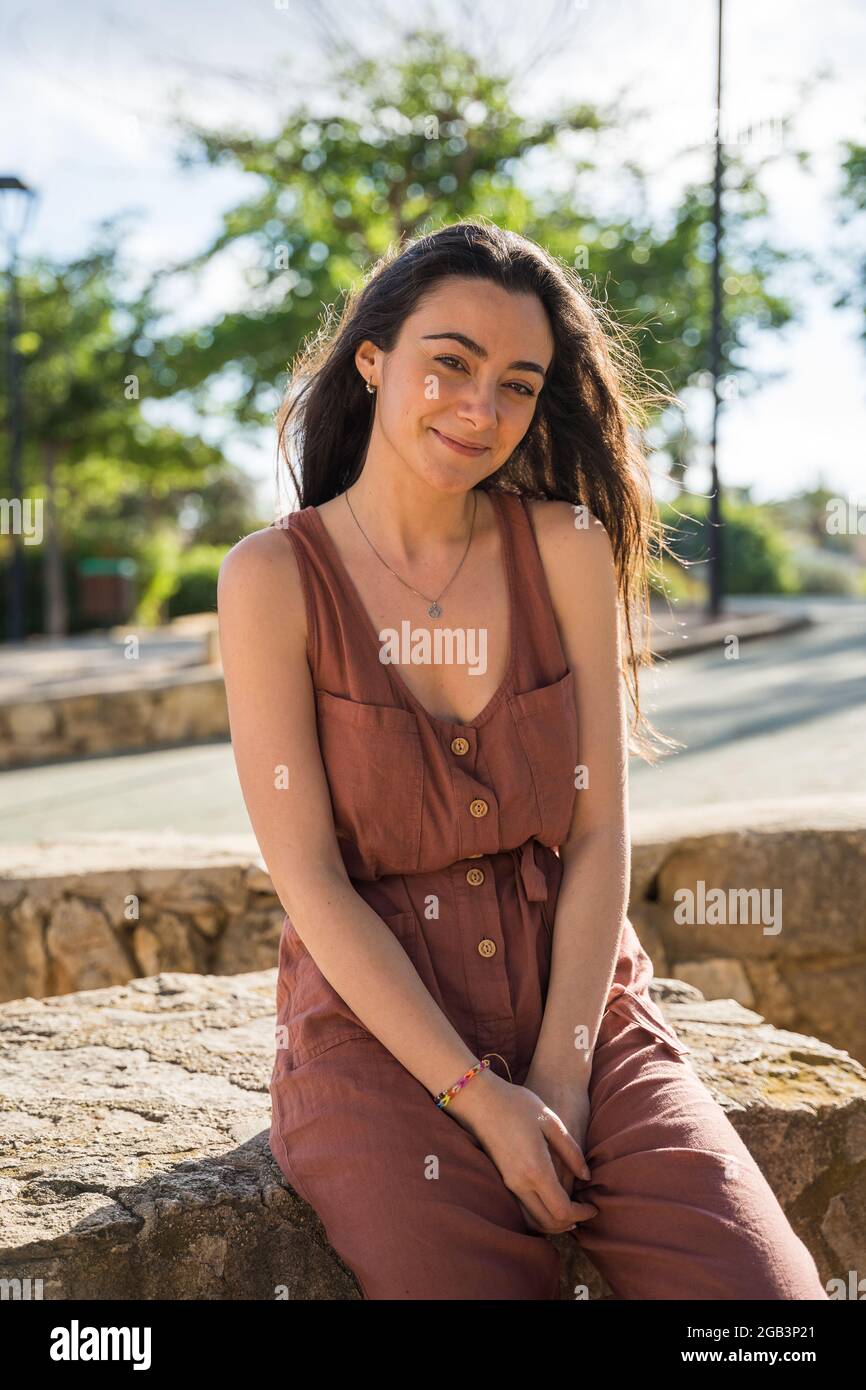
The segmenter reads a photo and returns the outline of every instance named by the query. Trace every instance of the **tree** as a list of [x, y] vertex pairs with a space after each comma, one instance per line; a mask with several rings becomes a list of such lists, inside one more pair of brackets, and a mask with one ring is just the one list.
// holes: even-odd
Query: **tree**
[[[230, 471], [220, 451], [204, 441], [147, 419], [142, 406], [154, 394], [148, 326], [156, 315], [150, 286], [133, 295], [117, 249], [118, 228], [106, 227], [99, 244], [88, 254], [66, 264], [45, 259], [31, 263], [19, 280], [23, 330], [15, 346], [23, 362], [25, 432], [24, 477], [26, 495], [43, 498], [45, 519], [43, 554], [44, 631], [56, 636], [68, 630], [68, 603], [64, 588], [62, 554], [74, 539], [95, 554], [122, 555], [130, 552], [160, 521], [174, 524], [181, 495], [207, 486]], [[5, 360], [0, 373], [0, 398], [5, 399]]]
[[[579, 102], [533, 120], [515, 112], [509, 83], [433, 32], [407, 34], [402, 58], [385, 64], [354, 58], [350, 69], [338, 72], [333, 110], [314, 114], [301, 103], [270, 137], [183, 122], [182, 164], [228, 165], [250, 174], [251, 196], [226, 214], [220, 232], [183, 271], [191, 274], [230, 249], [246, 252], [248, 292], [244, 306], [196, 330], [168, 338], [178, 385], [205, 401], [214, 382], [230, 377], [236, 387], [232, 407], [238, 421], [266, 422], [275, 406], [275, 391], [293, 354], [318, 323], [323, 307], [333, 305], [392, 242], [460, 218], [485, 217], [533, 237], [590, 278], [591, 286], [638, 335], [644, 366], [676, 391], [699, 380], [708, 363], [710, 201], [703, 185], [689, 186], [665, 227], [657, 226], [647, 211], [646, 174], [627, 161], [623, 200], [629, 210], [618, 217], [597, 215], [590, 182], [599, 172], [591, 141], [621, 117]], [[729, 227], [723, 360], [730, 377], [745, 375], [739, 356], [754, 328], [778, 328], [794, 316], [794, 306], [767, 287], [771, 275], [788, 258], [756, 234], [767, 207], [742, 149], [733, 153], [728, 168]], [[682, 475], [692, 447], [679, 412], [662, 424], [661, 439]], [[533, 199], [524, 189], [527, 166], [543, 159], [559, 171], [558, 190]]]
[[[838, 220], [844, 224], [855, 222], [858, 226], [866, 209], [866, 146], [855, 142], [847, 142], [845, 146], [846, 154], [841, 167], [842, 180], [838, 201]], [[865, 317], [860, 333], [861, 340], [866, 345], [866, 256], [861, 253], [854, 256], [853, 267], [853, 282], [842, 290], [834, 302], [834, 307], [858, 307]]]

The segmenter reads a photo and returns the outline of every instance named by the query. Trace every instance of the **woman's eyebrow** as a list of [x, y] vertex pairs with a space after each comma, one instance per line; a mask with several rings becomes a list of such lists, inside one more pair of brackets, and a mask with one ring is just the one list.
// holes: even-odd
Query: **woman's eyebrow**
[[[482, 360], [487, 360], [489, 354], [486, 349], [464, 334], [457, 332], [448, 332], [433, 334], [423, 335], [421, 340], [434, 339], [450, 339], [459, 342], [475, 355]], [[525, 370], [538, 373], [542, 378], [546, 378], [546, 371], [541, 365], [533, 361], [519, 360], [509, 364], [509, 369]]]

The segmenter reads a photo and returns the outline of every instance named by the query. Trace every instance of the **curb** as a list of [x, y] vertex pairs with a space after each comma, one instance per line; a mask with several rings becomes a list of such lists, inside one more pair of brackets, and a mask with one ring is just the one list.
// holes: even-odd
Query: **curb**
[[[652, 639], [653, 655], [669, 658], [688, 655], [694, 652], [710, 650], [719, 646], [732, 635], [743, 641], [779, 636], [815, 625], [815, 621], [806, 610], [800, 610], [785, 616], [771, 613], [749, 614], [731, 612], [716, 621], [679, 634], [655, 633]], [[676, 613], [671, 618], [676, 621]]]

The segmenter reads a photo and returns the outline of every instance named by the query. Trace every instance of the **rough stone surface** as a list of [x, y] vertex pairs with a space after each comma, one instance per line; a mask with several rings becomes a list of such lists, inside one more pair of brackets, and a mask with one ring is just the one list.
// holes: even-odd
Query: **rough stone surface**
[[747, 1007], [754, 1005], [754, 994], [744, 967], [739, 961], [723, 958], [698, 961], [679, 961], [677, 978], [697, 987], [706, 998], [729, 998]]
[[168, 835], [154, 837], [127, 835], [95, 836], [64, 842], [0, 847], [0, 999], [49, 996], [102, 987], [165, 971], [227, 974], [274, 966], [284, 914], [252, 836], [197, 837]]
[[42, 1278], [45, 1299], [273, 1299], [282, 1284], [291, 1298], [358, 1298], [355, 1282], [328, 1247], [317, 1218], [287, 1186], [267, 1147], [275, 970], [232, 978], [165, 974], [108, 989], [36, 1001], [30, 998], [0, 1007], [0, 1278]]
[[228, 737], [229, 725], [222, 669], [217, 663], [155, 675], [125, 673], [109, 681], [104, 675], [90, 690], [80, 682], [54, 686], [49, 696], [39, 690], [0, 704], [0, 768], [34, 764], [98, 754], [164, 746]]
[[[752, 1004], [774, 1023], [820, 1037], [866, 1061], [866, 797], [852, 795], [718, 805], [632, 819], [632, 901], [629, 914], [658, 972], [692, 981], [708, 996], [730, 996]], [[695, 923], [677, 920], [684, 890], [697, 894], [701, 883], [726, 895], [720, 921], [714, 921], [708, 911]], [[735, 922], [736, 895], [754, 890], [754, 908]], [[770, 909], [781, 904], [780, 930], [758, 911], [762, 892]]]
[[[318, 1217], [287, 1184], [268, 1148], [276, 973], [274, 969], [231, 977], [166, 973], [87, 993], [5, 1003], [0, 1013], [0, 1278], [42, 1279], [45, 1299], [359, 1299], [355, 1278], [330, 1248]], [[757, 1015], [729, 1001], [708, 1002], [681, 981], [654, 981], [653, 994], [692, 1051], [691, 1063], [753, 1152], [798, 1233], [812, 1250], [824, 1281], [863, 1266], [866, 1255], [866, 1071], [850, 1057], [808, 1037], [776, 1031]], [[562, 1259], [562, 1298], [585, 1284], [592, 1299], [611, 1293], [571, 1236], [553, 1238]]]
[[[774, 1024], [823, 1038], [866, 1063], [866, 796], [688, 809], [682, 813], [632, 819], [632, 897], [628, 913], [659, 975], [682, 978], [696, 985], [707, 998], [731, 998], [760, 1012]], [[274, 966], [284, 914], [253, 836], [213, 837], [168, 834], [91, 836], [68, 842], [0, 846], [0, 999], [53, 995], [170, 970], [229, 974]], [[678, 892], [695, 888], [700, 880], [710, 888], [782, 890], [782, 930], [766, 935], [759, 922], [682, 924], [675, 919]]]

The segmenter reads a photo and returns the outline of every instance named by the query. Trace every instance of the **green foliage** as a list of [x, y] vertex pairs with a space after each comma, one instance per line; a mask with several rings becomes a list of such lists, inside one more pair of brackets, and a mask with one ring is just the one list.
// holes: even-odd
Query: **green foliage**
[[136, 621], [144, 625], [156, 625], [166, 620], [168, 602], [177, 585], [180, 567], [181, 543], [176, 533], [166, 528], [162, 528], [153, 535], [142, 549], [144, 565], [144, 584], [139, 596], [135, 617]]
[[859, 573], [822, 560], [819, 553], [811, 558], [803, 558], [796, 562], [797, 591], [805, 594], [851, 597], [866, 597], [866, 572]]
[[[190, 493], [198, 495], [212, 532], [217, 515], [225, 518], [226, 539], [255, 526], [236, 471], [218, 449], [201, 438], [152, 419], [145, 408], [157, 392], [147, 327], [156, 319], [153, 284], [130, 291], [130, 269], [122, 263], [118, 247], [121, 226], [105, 227], [98, 245], [85, 256], [65, 264], [42, 259], [32, 262], [18, 282], [24, 330], [16, 340], [21, 361], [25, 424], [24, 485], [27, 496], [45, 497], [50, 469], [62, 544], [67, 551], [85, 539], [93, 554], [134, 554], [158, 524], [176, 525], [179, 508]], [[0, 401], [7, 410], [6, 355], [0, 356]], [[0, 316], [8, 312], [6, 285], [0, 287]], [[221, 489], [221, 506], [208, 507], [208, 494]], [[0, 461], [8, 450], [8, 430], [0, 434]]]
[[666, 556], [660, 565], [656, 565], [649, 577], [650, 594], [670, 603], [693, 604], [702, 604], [705, 599], [705, 588], [701, 570], [689, 571]]
[[[842, 179], [837, 201], [839, 221], [843, 223], [856, 223], [863, 231], [863, 215], [866, 210], [866, 145], [855, 142], [846, 142], [846, 156], [841, 167]], [[851, 283], [842, 290], [834, 302], [834, 308], [856, 306], [864, 316], [860, 333], [861, 341], [866, 345], [866, 256], [859, 252], [853, 256]], [[859, 246], [863, 244], [861, 235]]]
[[[663, 222], [650, 213], [649, 175], [628, 158], [620, 164], [620, 210], [598, 206], [603, 163], [597, 138], [606, 129], [628, 134], [621, 107], [566, 101], [532, 117], [517, 110], [513, 80], [434, 32], [409, 30], [398, 59], [343, 62], [329, 90], [324, 72], [315, 108], [298, 100], [269, 136], [180, 122], [182, 163], [226, 166], [248, 176], [249, 195], [225, 214], [218, 233], [193, 260], [138, 284], [120, 254], [123, 225], [107, 223], [90, 253], [66, 264], [43, 259], [30, 265], [21, 279], [26, 436], [25, 485], [28, 496], [44, 495], [49, 460], [66, 554], [131, 555], [142, 566], [141, 615], [211, 605], [208, 561], [190, 562], [178, 518], [191, 498], [200, 512], [191, 540], [224, 548], [260, 524], [249, 503], [249, 487], [217, 447], [195, 432], [195, 410], [243, 429], [270, 422], [290, 360], [322, 319], [392, 243], [462, 218], [489, 219], [533, 238], [581, 274], [624, 325], [632, 327], [646, 370], [676, 392], [701, 381], [709, 363], [711, 199], [711, 149], [706, 146], [706, 181], [689, 186]], [[727, 161], [722, 370], [749, 388], [739, 358], [755, 328], [778, 328], [794, 317], [794, 307], [772, 289], [772, 275], [791, 257], [761, 238], [766, 205], [758, 174], [735, 145]], [[242, 305], [191, 328], [174, 329], [165, 307], [194, 295], [196, 277], [226, 253], [239, 253], [250, 266]], [[726, 568], [745, 587], [789, 583], [784, 552], [757, 524], [732, 515]], [[689, 462], [693, 443], [676, 411], [656, 422], [653, 443], [666, 448], [675, 468]], [[190, 433], [165, 423], [151, 406], [164, 399], [190, 408]], [[548, 167], [555, 175], [531, 196], [527, 174]], [[0, 399], [5, 400], [5, 357], [0, 362]], [[9, 434], [0, 430], [0, 464]]]
[[[798, 585], [789, 542], [759, 506], [739, 502], [729, 496], [723, 506], [722, 562], [723, 590], [729, 594], [779, 594], [797, 592]], [[659, 508], [660, 518], [668, 529], [666, 536], [671, 550], [686, 571], [694, 576], [706, 572], [709, 542], [708, 499], [685, 494], [674, 505], [665, 504]]]
[[[711, 209], [705, 184], [690, 186], [664, 227], [650, 216], [646, 174], [630, 161], [623, 166], [625, 215], [599, 212], [592, 178], [597, 169], [591, 136], [623, 121], [617, 108], [601, 111], [586, 103], [565, 104], [539, 118], [517, 114], [511, 80], [490, 71], [435, 32], [411, 32], [398, 61], [356, 61], [336, 81], [352, 100], [313, 112], [297, 107], [270, 137], [186, 123], [182, 161], [230, 167], [250, 175], [250, 197], [225, 214], [220, 232], [187, 269], [196, 271], [233, 246], [251, 258], [247, 303], [200, 330], [172, 336], [156, 345], [169, 373], [166, 390], [186, 389], [205, 400], [216, 381], [230, 379], [236, 392], [231, 410], [239, 421], [267, 421], [289, 361], [317, 324], [323, 306], [337, 306], [342, 295], [393, 242], [462, 218], [490, 219], [541, 242], [566, 263], [585, 270], [591, 286], [636, 334], [645, 368], [678, 392], [709, 367]], [[728, 163], [722, 368], [727, 374], [744, 376], [737, 359], [754, 327], [777, 328], [794, 317], [793, 305], [769, 289], [770, 276], [790, 257], [762, 240], [759, 229], [767, 207], [754, 173], [735, 146]], [[543, 199], [523, 192], [526, 172], [546, 162], [558, 172]], [[683, 429], [679, 414], [663, 428], [663, 438]]]
[[220, 565], [226, 553], [226, 547], [215, 545], [197, 545], [189, 548], [182, 556], [176, 575], [176, 584], [168, 602], [168, 619], [191, 613], [216, 612], [217, 577]]

